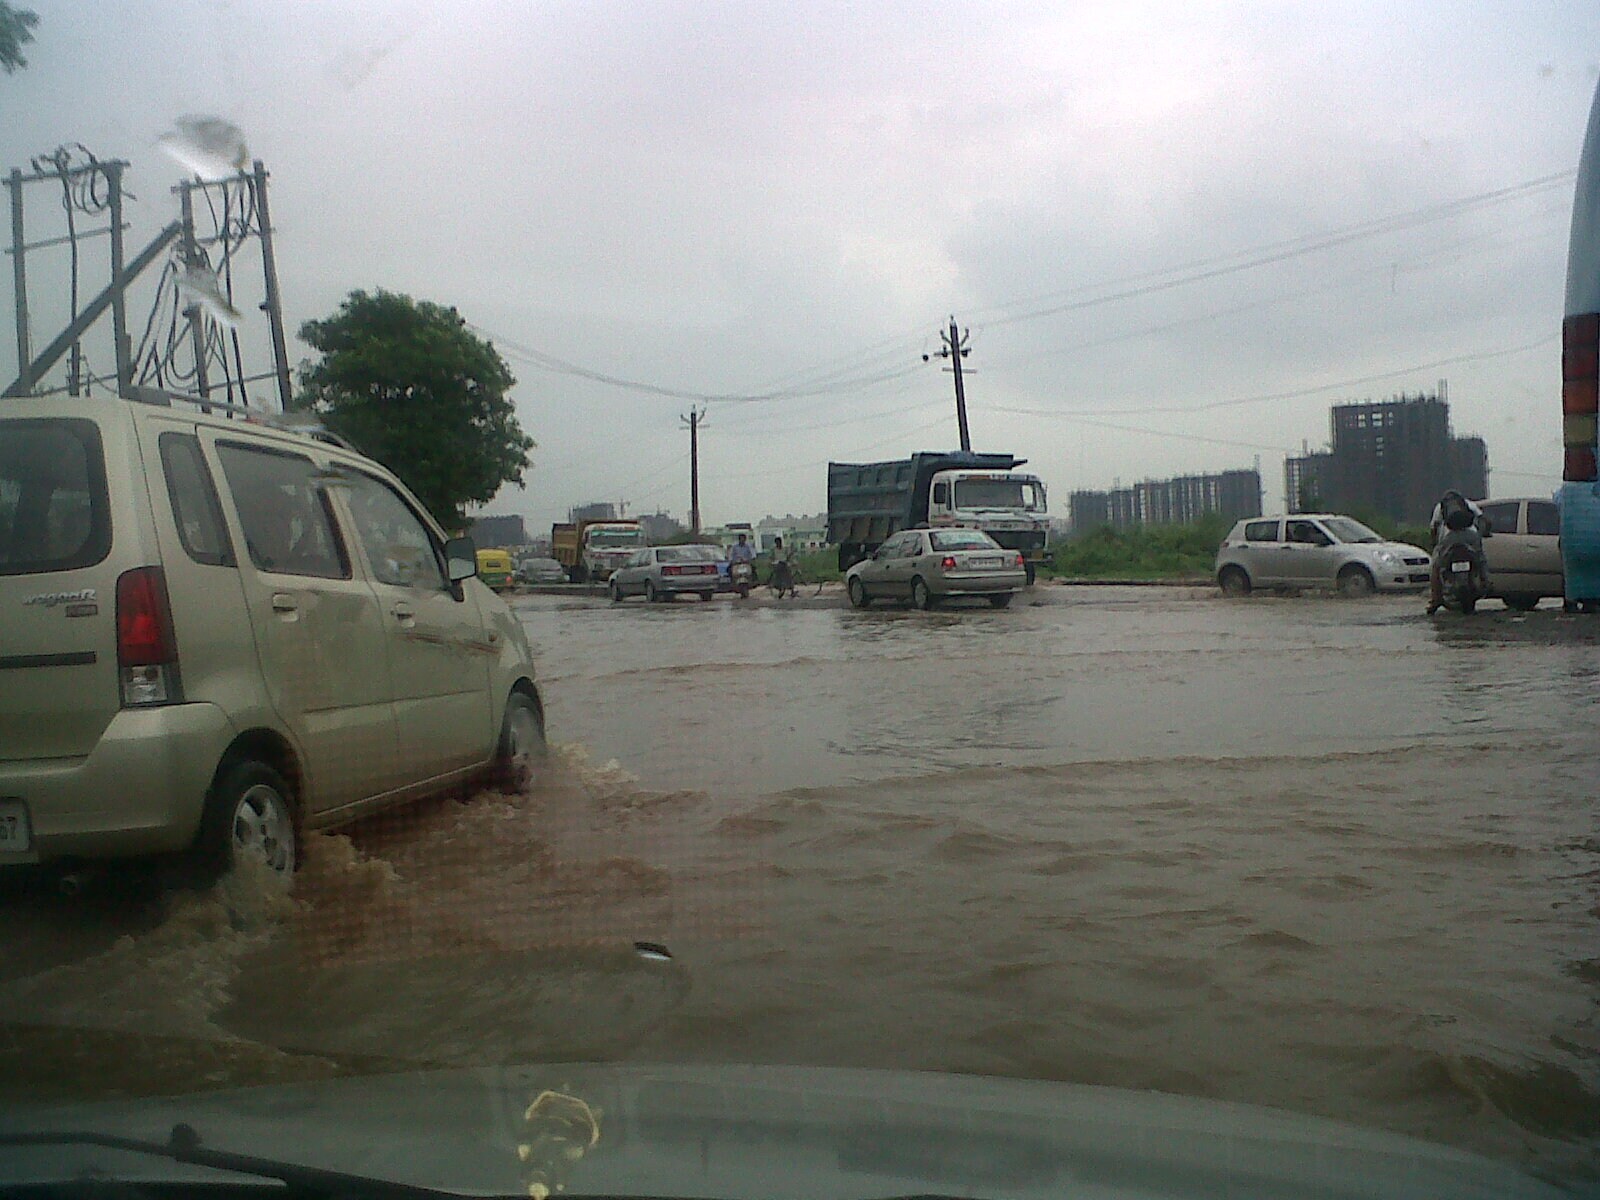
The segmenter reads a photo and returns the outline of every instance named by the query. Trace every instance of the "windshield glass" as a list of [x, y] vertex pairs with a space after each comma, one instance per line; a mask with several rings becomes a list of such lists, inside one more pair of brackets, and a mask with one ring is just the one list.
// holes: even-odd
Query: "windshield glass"
[[955, 508], [1016, 508], [1032, 511], [1043, 508], [1041, 489], [1035, 484], [1024, 481], [1005, 479], [963, 479], [956, 481], [954, 488]]
[[601, 530], [590, 531], [587, 535], [587, 542], [593, 548], [604, 549], [634, 547], [643, 544], [643, 533], [637, 530]]
[[937, 551], [947, 551], [971, 549], [985, 549], [998, 548], [994, 540], [987, 535], [977, 531], [963, 530], [934, 531], [931, 536], [932, 548]]
[[[8, 1132], [51, 1130], [201, 1145], [501, 1197], [971, 1197], [1178, 1194], [1532, 1195], [1482, 1165], [1583, 1194], [1600, 1187], [1600, 845], [1595, 788], [1600, 701], [1600, 261], [1600, 2], [1519, 3], [838, 3], [0, 0], [0, 1184], [147, 1181], [188, 1166], [105, 1147], [7, 1144]], [[1450, 492], [1510, 515], [1459, 573], [1434, 573], [1431, 511]], [[1466, 1183], [1401, 1170], [1463, 1157]]]
[[1387, 540], [1359, 522], [1352, 519], [1341, 517], [1324, 518], [1321, 523], [1325, 529], [1339, 541], [1347, 543], [1375, 543]]
[[658, 561], [665, 563], [694, 563], [713, 562], [719, 560], [722, 556], [715, 548], [702, 545], [660, 547], [657, 552]]

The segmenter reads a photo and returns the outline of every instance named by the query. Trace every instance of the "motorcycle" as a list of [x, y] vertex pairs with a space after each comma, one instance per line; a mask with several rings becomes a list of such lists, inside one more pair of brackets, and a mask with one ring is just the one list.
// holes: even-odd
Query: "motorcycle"
[[755, 582], [755, 570], [753, 564], [748, 559], [731, 563], [729, 570], [730, 583], [741, 599], [747, 599]]
[[1488, 595], [1486, 560], [1481, 549], [1467, 544], [1456, 544], [1445, 550], [1439, 566], [1441, 586], [1441, 599], [1446, 608], [1466, 614], [1473, 614], [1477, 602]]

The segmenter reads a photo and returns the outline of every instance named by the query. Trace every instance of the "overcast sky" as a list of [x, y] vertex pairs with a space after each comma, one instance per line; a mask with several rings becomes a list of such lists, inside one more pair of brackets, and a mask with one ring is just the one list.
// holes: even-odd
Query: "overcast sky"
[[[1284, 452], [1327, 441], [1329, 404], [1448, 386], [1455, 431], [1486, 437], [1495, 495], [1547, 494], [1560, 479], [1559, 341], [1573, 172], [1600, 69], [1600, 5], [1591, 0], [1265, 4], [865, 4], [256, 2], [239, 0], [29, 0], [40, 18], [26, 71], [0, 78], [0, 168], [69, 142], [130, 161], [134, 249], [174, 215], [178, 168], [155, 144], [181, 113], [217, 114], [236, 122], [268, 169], [284, 308], [291, 332], [357, 288], [395, 290], [458, 307], [513, 363], [520, 419], [539, 444], [525, 490], [507, 489], [491, 507], [547, 523], [573, 504], [601, 498], [688, 515], [688, 395], [772, 398], [711, 401], [702, 440], [702, 503], [708, 523], [823, 509], [827, 460], [871, 460], [957, 444], [950, 376], [922, 361], [951, 315], [970, 333], [968, 396], [974, 448], [1019, 453], [1045, 477], [1060, 517], [1071, 489], [1261, 464], [1269, 508], [1281, 504]], [[63, 293], [60, 256], [30, 264], [36, 347], [55, 333]], [[0, 374], [15, 374], [9, 287], [0, 293]], [[42, 191], [30, 212], [30, 235], [60, 218]], [[247, 347], [263, 321], [247, 310]]]

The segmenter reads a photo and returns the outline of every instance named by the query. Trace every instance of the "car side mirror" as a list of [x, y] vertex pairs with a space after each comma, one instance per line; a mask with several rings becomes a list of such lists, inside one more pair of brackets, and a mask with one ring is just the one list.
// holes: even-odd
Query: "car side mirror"
[[475, 543], [471, 537], [457, 537], [449, 540], [445, 546], [448, 579], [453, 586], [478, 575]]

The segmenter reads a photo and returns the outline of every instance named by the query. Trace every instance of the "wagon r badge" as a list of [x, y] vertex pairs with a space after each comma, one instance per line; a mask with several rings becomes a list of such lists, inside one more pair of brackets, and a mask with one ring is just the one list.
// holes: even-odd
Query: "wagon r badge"
[[93, 604], [97, 603], [97, 589], [88, 588], [71, 592], [43, 593], [28, 597], [22, 601], [23, 606], [38, 606], [50, 608], [66, 605]]

